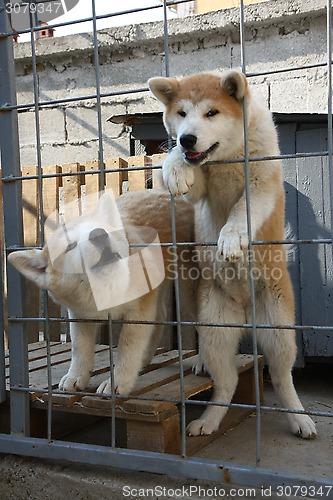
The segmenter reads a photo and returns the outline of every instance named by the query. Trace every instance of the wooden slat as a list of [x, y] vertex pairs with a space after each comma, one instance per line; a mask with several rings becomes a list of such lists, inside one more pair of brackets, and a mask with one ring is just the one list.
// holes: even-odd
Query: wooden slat
[[[124, 181], [128, 181], [128, 171], [122, 172], [110, 172], [105, 174], [105, 186], [106, 190], [112, 189], [113, 195], [117, 197], [122, 194], [122, 186]], [[120, 158], [112, 158], [105, 161], [105, 169], [120, 168], [126, 168], [128, 165], [126, 161]]]
[[[28, 179], [22, 181], [22, 196], [23, 216], [24, 238], [24, 246], [36, 246], [39, 242], [39, 209], [37, 185], [37, 179]], [[39, 317], [39, 289], [31, 282], [27, 280], [25, 282], [25, 291], [24, 306], [25, 314], [31, 317]], [[39, 323], [34, 321], [25, 323], [25, 327], [28, 333], [28, 338], [29, 342], [34, 342], [39, 340]], [[36, 166], [22, 167], [22, 176], [25, 177], [39, 174]]]
[[[55, 388], [57, 387], [61, 379], [67, 372], [69, 368], [70, 363], [71, 355], [70, 351], [63, 353], [63, 357], [61, 362], [59, 362], [59, 358], [57, 358], [58, 364], [53, 365], [52, 358], [51, 359], [52, 387]], [[47, 363], [44, 368], [43, 366], [38, 370], [34, 371], [29, 374], [30, 385], [35, 388], [47, 388]], [[98, 352], [102, 350], [105, 350], [105, 346], [96, 345], [96, 351]]]
[[[138, 414], [157, 414], [166, 410], [169, 406], [175, 404], [167, 401], [157, 401], [161, 398], [180, 400], [181, 396], [180, 391], [180, 381], [177, 379], [153, 390], [144, 393], [146, 397], [157, 399], [154, 401], [130, 399], [124, 402], [123, 407], [124, 411]], [[211, 379], [207, 377], [199, 377], [191, 373], [185, 373], [184, 382], [184, 394], [185, 398], [189, 398], [194, 395], [209, 389], [214, 385]]]
[[[178, 362], [147, 373], [140, 376], [137, 381], [131, 395], [137, 395], [146, 393], [179, 378], [180, 367]], [[84, 406], [109, 409], [113, 402], [109, 399], [102, 399], [91, 396], [85, 396], [82, 400], [83, 407]], [[191, 357], [190, 359], [185, 359], [183, 364], [184, 368], [184, 374], [191, 372], [193, 363], [196, 357]], [[127, 411], [126, 407], [121, 402], [125, 400], [119, 400], [119, 402], [124, 408]]]
[[[100, 173], [96, 173], [92, 174], [84, 175], [84, 180], [83, 180], [85, 188], [85, 192], [86, 196], [87, 196], [99, 193], [101, 191], [100, 182]], [[101, 165], [100, 161], [95, 160], [93, 161], [87, 161], [80, 165], [80, 168], [82, 172], [96, 171], [100, 169], [100, 165]], [[96, 195], [96, 200], [98, 199]]]
[[[59, 190], [61, 183], [61, 177], [52, 177], [48, 178], [43, 178], [43, 203], [44, 219], [47, 223], [45, 228], [46, 238], [50, 230], [51, 234], [56, 228], [59, 221], [58, 215], [59, 213]], [[48, 299], [48, 313], [50, 318], [61, 318], [61, 306], [55, 303], [52, 299]], [[49, 322], [49, 334], [51, 340], [59, 340], [61, 331], [61, 322]], [[44, 175], [46, 174], [61, 173], [61, 167], [57, 165], [53, 166], [43, 167], [42, 171]], [[52, 217], [47, 221], [47, 219], [52, 213]]]
[[[164, 185], [162, 173], [162, 169], [152, 169], [152, 174], [153, 188], [158, 188], [165, 189], [165, 185]], [[164, 153], [162, 154], [157, 154], [151, 155], [151, 163], [153, 166], [156, 165], [162, 165], [165, 158], [166, 158], [167, 154], [168, 153]]]
[[[82, 176], [78, 175], [73, 176], [62, 177], [62, 185], [63, 199], [63, 203], [66, 209], [66, 204], [76, 201], [81, 198], [81, 190]], [[80, 172], [80, 163], [70, 163], [62, 165], [62, 173]], [[75, 215], [81, 215], [80, 209]]]
[[[150, 364], [142, 370], [142, 373], [146, 373], [148, 372], [176, 362], [178, 359], [179, 354], [178, 350], [171, 350], [173, 351], [168, 351], [164, 353], [158, 354], [154, 356]], [[183, 353], [183, 360], [196, 355], [196, 350], [184, 350]]]
[[[144, 391], [145, 396], [156, 399], [156, 401], [150, 401], [130, 399], [124, 402], [123, 407], [124, 411], [128, 412], [152, 414], [160, 413], [169, 407], [171, 403], [163, 401], [158, 401], [159, 398], [175, 399], [180, 400], [180, 385], [179, 380], [170, 381], [166, 378], [166, 383], [161, 386], [156, 385], [152, 383], [147, 387], [148, 391]], [[200, 377], [191, 373], [191, 368], [197, 357], [192, 357], [184, 362], [184, 390], [185, 398], [189, 398], [199, 393], [209, 389], [213, 386], [212, 380], [208, 377]], [[253, 368], [254, 363], [252, 355], [238, 355], [236, 358], [236, 363], [239, 375], [245, 371]], [[151, 374], [153, 375], [159, 373], [163, 370], [157, 370]], [[179, 364], [176, 363], [177, 368], [179, 374]], [[261, 362], [264, 358], [260, 356]], [[139, 378], [138, 384], [143, 376]]]
[[[142, 170], [128, 171], [128, 190], [131, 191], [146, 189], [147, 185], [147, 179], [150, 174], [151, 176], [151, 171], [144, 169]], [[150, 165], [150, 159], [146, 156], [137, 156], [133, 157], [129, 157], [127, 161], [129, 167], [136, 167]]]

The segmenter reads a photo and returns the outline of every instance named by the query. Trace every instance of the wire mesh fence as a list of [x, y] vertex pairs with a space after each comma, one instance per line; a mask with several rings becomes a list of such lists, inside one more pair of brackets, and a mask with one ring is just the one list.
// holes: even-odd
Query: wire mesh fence
[[[333, 498], [331, 488], [332, 478], [306, 478], [295, 473], [270, 470], [261, 466], [261, 416], [263, 411], [293, 414], [303, 414], [302, 410], [264, 405], [262, 401], [262, 358], [258, 352], [257, 337], [261, 330], [332, 331], [332, 325], [261, 324], [256, 317], [256, 293], [249, 260], [251, 321], [227, 323], [206, 322], [186, 319], [182, 306], [182, 290], [176, 272], [174, 286], [175, 316], [171, 319], [143, 320], [139, 318], [125, 321], [109, 313], [107, 318], [95, 318], [57, 317], [47, 293], [43, 292], [39, 311], [44, 313], [37, 317], [27, 314], [24, 308], [26, 298], [23, 279], [11, 265], [6, 265], [9, 356], [2, 352], [4, 342], [0, 342], [0, 401], [7, 400], [5, 368], [10, 371], [10, 421], [10, 434], [0, 434], [0, 451], [27, 455], [106, 465], [135, 470], [143, 470], [257, 487], [263, 484], [292, 486], [299, 483], [305, 487], [328, 488], [325, 493], [326, 498]], [[96, 15], [95, 1], [91, 0], [92, 16], [74, 23], [90, 21], [93, 27], [93, 58], [95, 77], [95, 91], [87, 95], [45, 100], [41, 98], [35, 35], [44, 28], [38, 25], [31, 6], [42, 3], [29, 0], [29, 29], [23, 29], [18, 33], [30, 33], [33, 94], [33, 101], [16, 104], [15, 75], [12, 37], [14, 33], [11, 28], [6, 1], [0, 0], [0, 66], [2, 70], [0, 89], [1, 162], [4, 223], [5, 257], [10, 251], [28, 248], [25, 237], [22, 196], [26, 183], [36, 181], [36, 192], [33, 197], [37, 202], [38, 226], [34, 246], [42, 248], [46, 241], [45, 233], [47, 209], [45, 194], [48, 180], [57, 184], [57, 190], [68, 178], [78, 180], [80, 195], [89, 193], [89, 186], [93, 183], [95, 192], [104, 191], [109, 185], [121, 187], [117, 195], [129, 188], [131, 175], [144, 172], [139, 179], [145, 182], [152, 174], [154, 187], [154, 174], [161, 169], [161, 164], [154, 160], [126, 163], [107, 159], [104, 150], [103, 120], [101, 110], [102, 99], [132, 94], [141, 95], [148, 91], [148, 86], [102, 93], [101, 86], [97, 22], [101, 19], [136, 12], [145, 12], [148, 8], [126, 10], [101, 16]], [[107, 346], [98, 348], [104, 355], [100, 374], [115, 363], [115, 330], [123, 325], [171, 327], [176, 333], [177, 354], [172, 351], [177, 360], [177, 378], [168, 381], [176, 383], [179, 396], [175, 397], [176, 391], [158, 395], [155, 391], [137, 392], [130, 398], [117, 394], [114, 373], [110, 369], [110, 387], [108, 398], [104, 392], [94, 395], [89, 391], [66, 390], [67, 403], [64, 403], [64, 391], [58, 389], [57, 361], [53, 356], [70, 356], [62, 344], [54, 342], [53, 330], [60, 331], [59, 324], [80, 326], [88, 330], [96, 324], [103, 324], [107, 332]], [[216, 328], [245, 329], [251, 332], [253, 352], [252, 368], [254, 397], [250, 403], [244, 399], [237, 402], [211, 401], [204, 399], [189, 399], [195, 393], [189, 389], [189, 372], [192, 353], [184, 345], [184, 327], [204, 327]], [[97, 119], [98, 159], [83, 171], [79, 164], [70, 169], [59, 167], [53, 171], [47, 171], [41, 156], [40, 111], [47, 106], [60, 106], [78, 101], [90, 101], [96, 104]], [[225, 407], [254, 412], [256, 419], [255, 463], [244, 465], [189, 456], [190, 445], [186, 433], [189, 410], [195, 405], [201, 407]], [[227, 163], [240, 163], [244, 164], [249, 253], [257, 246], [267, 245], [267, 241], [255, 238], [251, 231], [250, 171], [252, 162], [306, 158], [327, 158], [330, 186], [330, 204], [333, 200], [332, 187], [332, 142], [331, 1], [327, 0], [327, 54], [317, 63], [252, 72], [247, 71], [244, 4], [239, 0], [240, 67], [251, 83], [252, 77], [291, 72], [314, 68], [327, 68], [327, 109], [328, 147], [325, 151], [252, 157], [248, 149], [247, 122], [247, 101], [243, 105], [245, 154], [240, 158], [223, 161]], [[59, 405], [67, 405], [67, 410], [76, 412], [68, 406], [79, 399], [86, 414], [110, 417], [111, 440], [103, 446], [61, 441], [54, 436], [53, 428], [54, 414]], [[166, 426], [178, 432], [179, 440], [175, 448], [167, 448], [169, 454], [147, 451], [144, 442], [149, 433], [159, 440], [153, 429], [157, 421], [147, 424], [127, 422], [128, 429], [133, 426], [131, 437], [142, 432], [143, 439], [133, 441], [129, 449], [120, 448], [117, 441], [116, 419], [121, 419], [136, 408], [142, 413], [145, 406], [155, 410], [156, 404], [165, 405], [168, 411]], [[25, 172], [20, 165], [20, 144], [18, 132], [18, 112], [34, 110], [37, 169]], [[159, 243], [163, 247], [173, 249], [176, 257], [178, 248], [197, 247], [216, 247], [217, 241], [196, 242], [194, 237], [180, 241], [177, 232], [177, 202], [171, 194], [171, 239]], [[29, 345], [29, 329], [42, 332], [45, 341], [43, 373], [44, 385], [37, 388], [29, 369], [29, 364], [39, 359], [38, 347]], [[167, 9], [169, 5], [186, 4], [188, 0], [164, 2], [149, 9], [163, 9], [164, 76], [170, 76]], [[32, 399], [36, 410], [43, 408], [47, 415], [44, 437], [30, 437]], [[289, 238], [269, 241], [270, 245], [332, 245], [332, 238]], [[306, 411], [308, 415], [332, 418], [332, 411]], [[52, 23], [54, 29], [72, 23]], [[59, 204], [53, 202], [53, 209], [59, 209]], [[207, 390], [211, 385], [206, 381], [203, 385]], [[76, 184], [73, 193], [78, 193]], [[174, 256], [174, 267], [178, 265]]]

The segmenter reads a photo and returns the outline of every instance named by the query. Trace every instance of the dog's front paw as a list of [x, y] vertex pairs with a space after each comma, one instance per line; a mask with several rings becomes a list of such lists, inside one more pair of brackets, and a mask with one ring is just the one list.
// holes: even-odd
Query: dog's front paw
[[[127, 377], [119, 377], [115, 372], [114, 385], [115, 394], [122, 395], [126, 395], [130, 394], [133, 388], [133, 381]], [[111, 385], [111, 380], [110, 378], [101, 383], [96, 392], [100, 394], [112, 394]]]
[[69, 371], [66, 375], [61, 378], [59, 385], [59, 389], [65, 391], [78, 391], [83, 390], [87, 387], [91, 374], [89, 373], [77, 372], [71, 372]]
[[217, 245], [218, 250], [226, 261], [234, 262], [238, 260], [243, 258], [245, 252], [248, 247], [249, 243], [248, 236], [247, 232], [243, 230], [241, 231], [237, 230], [230, 225], [226, 224], [221, 230]]
[[292, 432], [296, 435], [304, 439], [314, 439], [317, 435], [316, 427], [312, 419], [308, 415], [298, 414], [289, 414], [289, 418], [291, 422]]
[[169, 190], [173, 195], [182, 195], [187, 193], [192, 188], [194, 181], [194, 169], [185, 163], [171, 160], [169, 165], [167, 157], [163, 166], [163, 179], [165, 184]]
[[192, 421], [187, 427], [187, 434], [190, 436], [209, 435], [218, 430], [219, 426], [219, 422], [217, 420], [217, 422], [211, 419], [199, 419]]

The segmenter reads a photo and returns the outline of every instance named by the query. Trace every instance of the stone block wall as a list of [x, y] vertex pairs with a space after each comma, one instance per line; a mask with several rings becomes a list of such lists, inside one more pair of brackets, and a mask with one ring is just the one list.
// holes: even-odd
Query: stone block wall
[[[268, 0], [245, 8], [245, 56], [248, 73], [266, 73], [259, 76], [248, 76], [253, 88], [268, 104], [272, 111], [282, 113], [327, 113], [327, 79], [325, 67], [270, 73], [285, 68], [326, 62], [326, 0]], [[76, 102], [66, 102], [43, 107], [40, 112], [41, 152], [43, 165], [98, 159], [98, 140], [96, 100], [83, 98], [96, 92], [92, 33], [87, 33], [64, 37], [39, 40], [36, 44], [40, 100], [77, 98]], [[146, 89], [148, 77], [165, 74], [165, 60], [163, 42], [163, 23], [149, 23], [98, 31], [101, 92], [117, 94], [102, 98], [103, 145], [105, 158], [129, 155], [129, 128], [107, 122], [109, 115], [158, 111], [162, 108], [147, 92], [123, 93], [135, 89]], [[199, 71], [241, 67], [241, 52], [239, 30], [239, 10], [235, 8], [173, 20], [168, 22], [170, 75], [179, 76]], [[33, 103], [33, 84], [30, 43], [15, 45], [16, 79], [19, 103]], [[19, 114], [22, 165], [36, 164], [36, 140], [34, 110], [30, 108]]]

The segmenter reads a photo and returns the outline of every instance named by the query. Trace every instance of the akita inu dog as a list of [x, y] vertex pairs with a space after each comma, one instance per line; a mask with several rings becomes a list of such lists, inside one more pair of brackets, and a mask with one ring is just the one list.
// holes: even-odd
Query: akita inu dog
[[[196, 242], [217, 242], [217, 251], [202, 246], [197, 249], [201, 254], [201, 278], [198, 295], [199, 322], [242, 325], [251, 322], [251, 302], [248, 257], [252, 258], [252, 269], [255, 288], [256, 322], [265, 325], [292, 325], [294, 321], [294, 298], [286, 261], [284, 246], [279, 244], [254, 245], [252, 255], [248, 254], [247, 208], [250, 212], [252, 239], [268, 241], [284, 239], [284, 194], [281, 162], [275, 160], [253, 161], [249, 162], [249, 208], [246, 200], [244, 163], [226, 162], [244, 157], [243, 101], [246, 95], [248, 153], [250, 157], [265, 157], [279, 154], [277, 135], [270, 111], [253, 96], [244, 75], [235, 69], [223, 73], [213, 72], [201, 73], [179, 79], [155, 77], [148, 81], [152, 92], [165, 106], [164, 123], [168, 132], [177, 142], [163, 163], [163, 177], [166, 185], [174, 195], [186, 194], [187, 199], [195, 203]], [[235, 362], [235, 357], [244, 328], [202, 326], [199, 330], [200, 351], [205, 367], [213, 378], [215, 387], [213, 401], [230, 403], [236, 387], [238, 378]], [[268, 329], [258, 328], [257, 335], [270, 369], [271, 380], [285, 407], [292, 410], [304, 410], [292, 382], [292, 370], [296, 355], [295, 331], [288, 329]], [[228, 407], [210, 405], [201, 418], [190, 423], [188, 430], [189, 435], [209, 434], [217, 430]], [[316, 427], [307, 414], [287, 413], [293, 433], [305, 438], [316, 436]], [[212, 161], [225, 163], [208, 164]]]
[[[154, 189], [126, 193], [118, 198], [116, 211], [114, 199], [108, 194], [103, 195], [92, 213], [72, 219], [53, 233], [42, 250], [36, 249], [12, 252], [8, 259], [21, 273], [41, 288], [47, 290], [55, 301], [67, 308], [71, 319], [107, 319], [110, 312], [112, 319], [121, 319], [132, 322], [123, 324], [118, 345], [118, 354], [115, 358], [114, 378], [115, 392], [122, 395], [131, 393], [142, 367], [149, 363], [156, 350], [164, 325], [143, 324], [142, 321], [166, 321], [165, 293], [172, 282], [170, 278], [175, 272], [174, 252], [172, 247], [152, 245], [157, 232], [160, 242], [169, 243], [172, 239], [170, 196], [168, 192]], [[72, 322], [69, 327], [72, 346], [72, 359], [68, 373], [60, 380], [59, 388], [68, 391], [85, 390], [93, 370], [96, 324], [87, 322]], [[184, 200], [178, 200], [175, 206], [177, 241], [194, 241], [194, 215], [192, 205]], [[196, 281], [184, 280], [180, 283], [182, 300], [187, 298], [188, 304], [182, 303], [189, 315], [188, 319], [193, 321], [196, 317], [195, 305]], [[98, 387], [97, 392], [111, 394], [110, 377]], [[162, 259], [157, 255], [160, 250]], [[122, 223], [120, 228], [119, 213]]]

